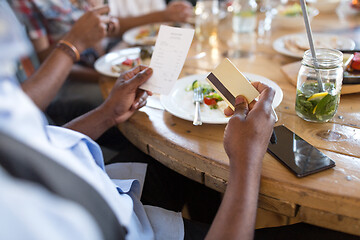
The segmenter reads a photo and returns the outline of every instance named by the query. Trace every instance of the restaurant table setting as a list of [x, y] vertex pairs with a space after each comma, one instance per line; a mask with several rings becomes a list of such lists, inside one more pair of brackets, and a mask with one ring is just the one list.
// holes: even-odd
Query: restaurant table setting
[[[256, 26], [253, 30], [244, 32], [233, 29], [234, 17], [238, 18], [241, 14], [230, 4], [226, 5], [226, 14], [212, 23], [211, 31], [206, 30], [195, 18], [188, 29], [195, 29], [195, 37], [190, 46], [187, 56], [183, 56], [183, 63], [177, 64], [183, 68], [172, 77], [176, 79], [171, 87], [159, 86], [155, 89], [163, 89], [148, 100], [148, 105], [135, 114], [126, 122], [118, 126], [121, 132], [140, 149], [173, 170], [218, 191], [225, 192], [229, 171], [229, 164], [222, 142], [224, 129], [229, 119], [223, 114], [221, 101], [216, 100], [216, 108], [206, 104], [215, 100], [206, 99], [207, 94], [203, 94], [203, 101], [194, 101], [193, 86], [202, 87], [211, 84], [206, 79], [213, 70], [227, 57], [244, 76], [251, 81], [261, 81], [276, 90], [273, 106], [279, 118], [278, 126], [283, 125], [291, 131], [334, 161], [336, 165], [329, 169], [301, 178], [296, 177], [271, 154], [266, 154], [263, 161], [257, 227], [279, 226], [300, 221], [360, 236], [360, 103], [360, 83], [356, 82], [358, 78], [358, 70], [348, 68], [357, 58], [347, 61], [356, 50], [360, 49], [360, 10], [351, 6], [352, 2], [347, 1], [336, 2], [327, 9], [320, 5], [322, 0], [307, 3], [310, 7], [318, 10], [318, 14], [309, 20], [312, 31], [314, 48], [321, 68], [315, 71], [316, 66], [311, 57], [307, 59], [306, 51], [310, 48], [307, 31], [303, 19], [299, 28], [285, 28], [272, 21], [276, 15], [272, 15], [269, 23], [266, 15], [275, 7], [267, 7], [260, 1], [255, 12]], [[125, 68], [143, 62], [141, 51], [145, 46], [149, 50], [147, 45], [133, 40], [143, 31], [139, 28], [131, 33], [125, 33], [132, 38], [121, 43], [122, 48], [109, 53], [98, 60], [94, 68], [103, 75], [100, 84], [104, 97], [108, 95], [115, 80]], [[199, 102], [202, 125], [193, 126], [196, 102]], [[335, 57], [333, 66], [323, 69], [322, 55]], [[175, 57], [170, 57], [166, 63], [162, 62], [160, 67], [171, 65]], [[311, 94], [306, 93], [303, 86], [314, 87]], [[152, 57], [150, 53], [144, 59], [151, 66]], [[322, 54], [320, 48], [332, 50]], [[164, 81], [158, 74], [156, 82]], [[157, 52], [156, 47], [147, 52]], [[119, 70], [113, 65], [123, 65]], [[305, 110], [310, 118], [303, 116]], [[202, 15], [198, 9], [198, 18]], [[318, 87], [320, 82], [323, 88]], [[333, 75], [337, 77], [324, 77]]]
[[[185, 77], [178, 80], [169, 95], [161, 95], [160, 100], [165, 109], [170, 113], [178, 117], [189, 121], [193, 121], [194, 116], [193, 105], [193, 95], [192, 91], [187, 90], [192, 83], [197, 80], [201, 82], [205, 83], [208, 73], [204, 74], [196, 74]], [[230, 118], [225, 116], [223, 112], [224, 108], [211, 109], [208, 105], [202, 103], [200, 113], [201, 111], [201, 118], [203, 123], [214, 124], [226, 124]], [[244, 74], [253, 82], [259, 81], [272, 87], [275, 91], [275, 95], [273, 103], [273, 107], [276, 108], [281, 102], [283, 97], [283, 93], [280, 87], [274, 82], [262, 76], [245, 72]]]

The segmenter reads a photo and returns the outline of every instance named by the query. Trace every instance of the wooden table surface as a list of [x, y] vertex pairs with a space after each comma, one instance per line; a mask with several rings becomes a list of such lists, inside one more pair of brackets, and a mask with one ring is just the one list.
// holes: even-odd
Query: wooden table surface
[[[219, 41], [214, 48], [194, 41], [188, 56], [192, 56], [199, 51], [207, 52], [204, 58], [187, 60], [180, 77], [210, 71], [227, 55], [241, 71], [262, 75], [270, 79], [280, 86], [284, 94], [283, 101], [276, 110], [279, 117], [278, 125], [282, 124], [322, 151], [336, 162], [336, 167], [304, 178], [297, 178], [268, 153], [264, 156], [259, 199], [259, 210], [274, 218], [274, 224], [285, 224], [300, 221], [349, 233], [360, 235], [360, 93], [341, 96], [341, 101], [337, 114], [330, 122], [320, 124], [307, 122], [299, 118], [295, 113], [295, 88], [281, 71], [281, 66], [299, 60], [279, 54], [272, 47], [272, 42], [280, 36], [304, 31], [304, 29], [283, 29], [273, 26], [269, 36], [260, 38], [257, 33], [249, 34], [234, 34], [231, 29], [231, 19], [223, 19], [219, 27]], [[223, 134], [225, 125], [204, 124], [200, 126], [193, 126], [192, 122], [180, 119], [163, 110], [148, 107], [144, 108], [118, 127], [127, 138], [142, 150], [167, 166], [186, 176], [221, 192], [225, 190], [229, 172], [229, 162], [223, 147]], [[360, 48], [360, 14], [345, 16], [339, 10], [339, 14], [320, 14], [312, 20], [313, 31], [340, 34], [357, 40], [357, 47]], [[104, 77], [100, 83], [104, 96], [107, 96], [115, 80]], [[260, 222], [261, 213], [258, 217]]]

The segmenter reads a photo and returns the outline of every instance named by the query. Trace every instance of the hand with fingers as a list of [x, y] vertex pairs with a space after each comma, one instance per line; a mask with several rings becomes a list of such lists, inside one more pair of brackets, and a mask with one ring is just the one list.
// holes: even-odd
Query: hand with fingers
[[77, 20], [69, 32], [65, 35], [63, 39], [70, 42], [77, 48], [79, 52], [81, 52], [86, 49], [94, 46], [100, 42], [107, 34], [107, 26], [108, 18], [104, 19], [101, 15], [106, 14], [110, 11], [108, 6], [103, 6], [98, 8], [91, 10], [87, 12], [81, 17]]
[[139, 87], [151, 77], [152, 73], [152, 69], [141, 65], [135, 68], [128, 71], [124, 73], [119, 77], [114, 86], [109, 96], [106, 100], [102, 106], [111, 117], [116, 124], [126, 121], [137, 110], [146, 105], [146, 98], [153, 93], [139, 89]]
[[108, 16], [107, 23], [107, 36], [109, 37], [118, 36], [120, 31], [120, 22], [118, 18], [116, 17]]
[[185, 1], [171, 1], [165, 11], [165, 15], [166, 21], [177, 22], [186, 22], [188, 18], [192, 16], [193, 14], [193, 9], [192, 5], [189, 2]]
[[257, 206], [260, 184], [261, 171], [262, 161], [266, 151], [275, 120], [273, 115], [271, 106], [275, 93], [273, 89], [257, 81], [253, 85], [260, 93], [259, 100], [248, 103], [246, 99], [242, 96], [238, 96], [235, 101], [236, 103], [235, 112], [229, 108], [224, 111], [227, 116], [233, 115], [225, 129], [224, 140], [224, 146], [230, 162], [230, 173], [227, 186], [221, 205], [209, 231], [206, 239], [253, 239], [254, 233]]
[[[254, 101], [249, 104], [243, 96], [238, 96], [236, 99], [236, 108], [234, 113], [229, 107], [224, 111], [225, 115], [229, 116], [233, 115], [228, 124], [225, 130], [224, 141], [224, 147], [230, 159], [238, 159], [238, 156], [246, 156], [251, 155], [251, 159], [262, 159], [265, 153], [273, 128], [275, 120], [272, 114], [272, 109], [271, 105], [275, 94], [274, 90], [264, 84], [254, 81], [253, 86], [260, 92], [259, 101]], [[237, 165], [237, 162], [230, 162], [231, 165]]]

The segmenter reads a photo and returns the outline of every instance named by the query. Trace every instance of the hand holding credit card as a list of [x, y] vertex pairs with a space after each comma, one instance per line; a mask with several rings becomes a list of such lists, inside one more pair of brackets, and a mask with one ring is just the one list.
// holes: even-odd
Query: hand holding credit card
[[259, 96], [259, 92], [252, 85], [248, 80], [236, 67], [229, 59], [225, 58], [207, 77], [207, 80], [210, 84], [224, 100], [225, 100], [232, 110], [235, 110], [235, 98], [240, 95], [242, 95], [246, 98], [249, 103]]
[[[235, 110], [235, 98], [240, 95], [244, 96], [247, 100], [249, 104], [250, 103], [259, 96], [259, 92], [256, 89], [250, 82], [245, 75], [240, 72], [236, 67], [229, 59], [225, 58], [207, 77], [206, 81], [207, 80], [210, 84], [224, 100], [225, 100], [232, 110]], [[278, 121], [278, 118], [273, 108], [272, 107], [272, 111], [276, 122]]]

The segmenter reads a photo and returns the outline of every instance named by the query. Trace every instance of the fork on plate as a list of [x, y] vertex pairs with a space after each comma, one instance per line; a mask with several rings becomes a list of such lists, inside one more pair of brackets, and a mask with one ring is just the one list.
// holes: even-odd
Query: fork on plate
[[202, 88], [200, 87], [194, 89], [193, 97], [193, 101], [195, 104], [195, 111], [194, 116], [193, 125], [197, 126], [198, 125], [202, 125], [202, 123], [200, 115], [200, 104], [203, 103], [203, 95]]

